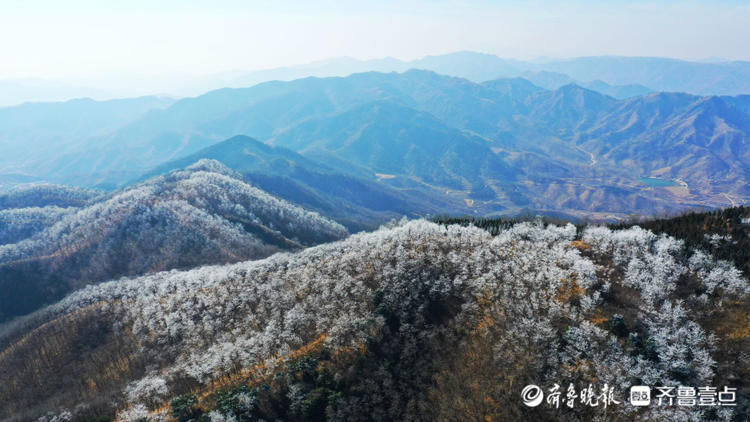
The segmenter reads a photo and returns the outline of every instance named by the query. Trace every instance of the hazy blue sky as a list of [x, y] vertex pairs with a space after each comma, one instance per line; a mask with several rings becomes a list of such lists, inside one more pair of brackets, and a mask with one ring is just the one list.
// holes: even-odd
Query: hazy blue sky
[[624, 55], [659, 56], [695, 59], [714, 57], [750, 60], [750, 1], [703, 1], [526, 1], [438, 0], [409, 2], [385, 0], [374, 2], [342, 1], [255, 1], [225, 0], [201, 1], [179, 0], [153, 1], [131, 0], [121, 2], [96, 0], [1, 0], [0, 15], [0, 78], [37, 77], [56, 79], [75, 79], [119, 74], [152, 76], [178, 73], [195, 75], [232, 70], [249, 70], [301, 63], [339, 56], [350, 56], [363, 59], [390, 56], [406, 59], [461, 50], [472, 50], [525, 59], [541, 56]]

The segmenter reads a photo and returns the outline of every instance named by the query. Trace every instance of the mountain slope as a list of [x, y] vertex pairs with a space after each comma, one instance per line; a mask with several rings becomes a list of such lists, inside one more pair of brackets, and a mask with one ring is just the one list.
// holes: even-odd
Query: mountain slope
[[372, 170], [350, 165], [346, 166], [344, 172], [333, 170], [330, 165], [324, 165], [284, 148], [271, 146], [245, 136], [236, 136], [199, 151], [185, 158], [166, 163], [147, 173], [142, 179], [162, 174], [168, 171], [202, 159], [214, 159], [242, 174], [255, 185], [276, 196], [318, 212], [344, 225], [353, 232], [371, 230], [388, 221], [406, 216], [414, 217], [437, 214], [446, 210], [464, 210], [464, 204], [462, 200], [413, 189], [392, 187], [378, 180]]
[[617, 85], [611, 85], [601, 80], [595, 80], [588, 82], [579, 82], [564, 74], [544, 71], [537, 72], [526, 72], [521, 76], [538, 86], [550, 90], [556, 90], [566, 85], [575, 84], [596, 92], [618, 99], [625, 99], [647, 95], [653, 93], [654, 91], [642, 85], [637, 84]]
[[164, 174], [172, 170], [186, 167], [202, 159], [208, 159], [220, 161], [224, 165], [236, 171], [243, 173], [288, 174], [291, 168], [300, 166], [312, 171], [328, 171], [331, 170], [322, 165], [284, 148], [277, 148], [243, 135], [238, 135], [203, 149], [186, 157], [163, 164], [142, 176], [141, 180]]
[[425, 183], [456, 189], [470, 189], [483, 184], [489, 177], [508, 183], [517, 179], [518, 171], [509, 167], [501, 158], [492, 152], [486, 140], [446, 126], [429, 114], [388, 102], [375, 102], [332, 117], [307, 121], [271, 139], [270, 143], [288, 148], [329, 163], [344, 162], [354, 164], [389, 177], [412, 177]]
[[544, 88], [527, 79], [518, 77], [520, 78], [503, 78], [490, 80], [482, 83], [481, 85], [502, 93], [520, 103], [525, 103], [531, 95], [544, 90]]
[[29, 312], [69, 292], [88, 284], [122, 276], [136, 275], [168, 269], [260, 258], [282, 250], [293, 250], [343, 237], [348, 233], [342, 226], [270, 195], [245, 183], [241, 177], [215, 161], [202, 161], [182, 171], [176, 171], [113, 194], [99, 202], [63, 216], [58, 222], [33, 236], [17, 243], [0, 246], [0, 285], [5, 293], [0, 298], [0, 321]]
[[545, 91], [537, 93], [532, 100], [533, 107], [530, 112], [530, 117], [532, 121], [562, 136], [570, 135], [579, 132], [596, 123], [598, 119], [616, 105], [617, 101], [612, 98], [594, 91], [586, 89], [574, 84], [568, 84], [554, 91]]
[[588, 89], [590, 89], [612, 97], [618, 99], [625, 99], [644, 96], [655, 92], [651, 89], [640, 84], [617, 85], [610, 85], [600, 80], [596, 80], [583, 85]]
[[494, 237], [481, 229], [439, 225], [418, 221], [288, 255], [280, 255], [261, 261], [159, 274], [90, 287], [3, 331], [0, 365], [8, 380], [0, 385], [1, 417], [31, 418], [46, 411], [61, 412], [65, 407], [79, 418], [119, 415], [124, 421], [167, 416], [195, 418], [213, 411], [211, 417], [313, 420], [359, 420], [363, 419], [414, 420], [550, 419], [587, 420], [606, 418], [676, 420], [741, 417], [749, 409], [744, 390], [738, 392], [736, 408], [674, 406], [637, 407], [622, 405], [527, 408], [517, 399], [523, 386], [533, 382], [546, 390], [563, 380], [577, 390], [589, 386], [624, 403], [631, 385], [732, 385], [748, 381], [746, 321], [735, 327], [734, 320], [750, 307], [748, 282], [730, 268], [698, 252], [685, 254], [680, 241], [636, 228], [620, 231], [590, 226], [577, 238], [576, 228], [523, 223], [501, 231]]
[[750, 62], [745, 61], [710, 63], [691, 62], [673, 59], [645, 57], [584, 57], [566, 60], [552, 61], [534, 66], [548, 71], [564, 73], [577, 80], [586, 81], [601, 80], [613, 85], [641, 84], [657, 91], [691, 93], [695, 95], [737, 95], [750, 93]]
[[241, 134], [265, 140], [282, 131], [306, 120], [338, 113], [375, 101], [389, 100], [432, 114], [454, 127], [469, 127], [482, 133], [494, 130], [499, 124], [495, 120], [487, 127], [487, 120], [494, 120], [509, 106], [505, 101], [492, 101], [498, 96], [496, 92], [461, 79], [447, 77], [424, 71], [410, 71], [403, 74], [386, 74], [372, 73], [356, 74], [346, 78], [309, 78], [288, 82], [271, 82], [244, 89], [222, 89], [194, 98], [180, 100], [166, 110], [152, 113], [122, 129], [108, 135], [92, 138], [87, 145], [44, 166], [40, 171], [65, 182], [109, 185], [133, 178], [164, 162], [181, 158], [219, 141]]
[[581, 133], [578, 138], [583, 147], [615, 165], [628, 167], [642, 174], [671, 179], [679, 178], [687, 182], [693, 192], [709, 196], [724, 193], [744, 198], [748, 197], [747, 181], [750, 159], [750, 113], [746, 110], [750, 102], [746, 97], [699, 97], [677, 94], [654, 94], [624, 102], [601, 118], [597, 123]]

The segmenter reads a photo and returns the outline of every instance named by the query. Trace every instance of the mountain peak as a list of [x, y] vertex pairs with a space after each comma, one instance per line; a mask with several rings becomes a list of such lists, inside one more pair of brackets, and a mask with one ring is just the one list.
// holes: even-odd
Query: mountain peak
[[220, 162], [214, 159], [200, 159], [200, 160], [189, 166], [184, 169], [187, 171], [194, 172], [203, 171], [222, 174], [233, 177], [239, 177], [239, 174], [235, 172]]

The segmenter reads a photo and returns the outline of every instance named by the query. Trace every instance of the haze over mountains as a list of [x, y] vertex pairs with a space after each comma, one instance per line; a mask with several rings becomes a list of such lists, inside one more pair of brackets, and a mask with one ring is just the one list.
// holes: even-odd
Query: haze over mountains
[[0, 80], [0, 107], [4, 107], [16, 105], [29, 102], [60, 102], [77, 98], [90, 97], [95, 98], [110, 97], [112, 94], [108, 92], [90, 87], [86, 87], [51, 81], [35, 79], [7, 79], [5, 80]]
[[527, 61], [502, 58], [491, 54], [464, 51], [406, 61], [392, 58], [365, 60], [342, 57], [300, 65], [252, 71], [235, 71], [197, 77], [158, 78], [151, 82], [140, 78], [130, 83], [126, 81], [98, 82], [91, 87], [48, 81], [24, 80], [0, 80], [0, 106], [8, 106], [33, 101], [58, 101], [82, 97], [109, 99], [120, 97], [162, 94], [179, 97], [200, 95], [209, 91], [225, 87], [245, 87], [273, 80], [287, 81], [312, 76], [322, 77], [341, 76], [371, 71], [386, 72], [403, 72], [410, 69], [421, 69], [480, 82], [501, 78], [526, 77], [546, 88], [557, 88], [561, 79], [576, 83], [618, 98], [625, 98], [651, 91], [683, 92], [698, 95], [731, 95], [750, 94], [750, 62], [721, 60], [695, 61], [653, 57], [594, 56], [565, 59], [553, 59], [545, 58]]
[[[528, 61], [506, 59], [490, 54], [465, 51], [407, 61], [390, 58], [362, 61], [350, 58], [343, 58], [309, 64], [305, 66], [280, 68], [239, 74], [229, 74], [220, 80], [220, 86], [238, 87], [251, 85], [270, 80], [291, 80], [309, 76], [345, 76], [349, 74], [369, 71], [390, 72], [403, 72], [410, 69], [430, 70], [442, 74], [465, 78], [478, 83], [494, 79], [534, 75], [539, 73], [555, 75], [583, 85], [589, 84], [605, 89], [628, 87], [657, 91], [684, 92], [699, 95], [727, 95], [750, 94], [750, 62], [736, 61], [694, 62], [669, 58], [645, 57], [596, 56], [565, 59], [543, 59]], [[615, 90], [606, 93], [611, 95]]]
[[[150, 110], [164, 108], [172, 104], [174, 100], [157, 97], [141, 97], [137, 98], [103, 101], [95, 101], [88, 99], [79, 99], [58, 103], [30, 103], [12, 107], [0, 108], [0, 143], [3, 153], [0, 157], [0, 173], [11, 174], [18, 172], [38, 173], [29, 169], [46, 160], [53, 160], [68, 149], [78, 147], [87, 147], [86, 140], [99, 135], [105, 135], [141, 117]], [[0, 178], [0, 189], [4, 183]]]
[[[750, 96], [708, 97], [671, 93], [656, 93], [620, 100], [570, 83], [550, 91], [521, 78], [499, 79], [482, 83], [413, 69], [403, 73], [361, 73], [342, 78], [308, 78], [287, 82], [268, 82], [248, 88], [219, 90], [174, 102], [148, 98], [127, 101], [130, 108], [122, 112], [118, 102], [84, 104], [100, 111], [102, 118], [86, 127], [84, 136], [76, 125], [45, 126], [44, 115], [30, 117], [29, 124], [0, 127], [4, 148], [12, 153], [0, 173], [23, 176], [59, 183], [111, 189], [126, 184], [177, 159], [181, 168], [201, 158], [217, 158], [210, 148], [235, 135], [245, 135], [275, 146], [243, 155], [279, 155], [269, 161], [232, 159], [229, 153], [218, 159], [238, 171], [255, 174], [280, 195], [302, 188], [288, 179], [305, 180], [299, 171], [329, 176], [330, 180], [312, 188], [329, 209], [341, 196], [320, 191], [324, 184], [329, 192], [337, 178], [383, 194], [375, 207], [387, 213], [423, 215], [445, 212], [498, 213], [514, 214], [524, 209], [603, 219], [617, 218], [635, 213], [647, 215], [700, 206], [711, 207], [741, 204], [750, 198], [749, 180]], [[18, 107], [0, 110], [0, 116], [21, 113]], [[25, 159], [12, 160], [23, 151]], [[62, 111], [76, 104], [63, 103]], [[27, 105], [32, 111], [44, 105]]]

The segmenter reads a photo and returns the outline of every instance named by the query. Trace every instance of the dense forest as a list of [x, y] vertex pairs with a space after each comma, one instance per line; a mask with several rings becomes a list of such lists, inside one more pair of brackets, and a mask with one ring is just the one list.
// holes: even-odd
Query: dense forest
[[[741, 420], [749, 413], [750, 351], [750, 285], [733, 265], [687, 246], [684, 241], [638, 227], [616, 230], [599, 226], [554, 225], [539, 221], [506, 223], [492, 233], [468, 224], [439, 224], [422, 220], [390, 224], [375, 232], [354, 235], [345, 240], [251, 262], [167, 272], [91, 286], [70, 295], [57, 304], [3, 326], [0, 336], [0, 371], [6, 375], [0, 389], [0, 419], [25, 420], [44, 415], [46, 421], [103, 419], [247, 421], [252, 420], [549, 420]], [[619, 402], [625, 401], [631, 384], [738, 387], [736, 407], [625, 406], [525, 407], [518, 397], [526, 384], [569, 385], [611, 390]], [[473, 220], [480, 226], [491, 220]]]

